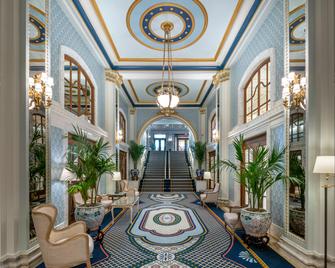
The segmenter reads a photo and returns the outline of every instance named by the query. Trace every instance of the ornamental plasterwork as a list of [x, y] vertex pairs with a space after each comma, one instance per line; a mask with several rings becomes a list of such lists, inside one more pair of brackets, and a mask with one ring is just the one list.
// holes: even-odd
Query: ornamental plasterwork
[[221, 83], [225, 81], [229, 80], [230, 72], [230, 70], [229, 69], [226, 69], [222, 70], [217, 73], [213, 76], [213, 84], [216, 89], [220, 84]]
[[105, 77], [107, 81], [110, 81], [117, 85], [119, 88], [122, 85], [123, 81], [123, 79], [121, 75], [116, 71], [108, 69], [106, 69], [105, 72]]

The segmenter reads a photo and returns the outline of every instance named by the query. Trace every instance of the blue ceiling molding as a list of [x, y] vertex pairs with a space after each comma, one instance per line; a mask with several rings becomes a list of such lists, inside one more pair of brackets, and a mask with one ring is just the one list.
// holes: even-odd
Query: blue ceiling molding
[[126, 94], [133, 107], [136, 107], [134, 102], [133, 101], [127, 89], [123, 83], [121, 86]]
[[30, 66], [29, 70], [30, 68], [30, 71], [43, 71], [41, 72], [45, 71], [45, 66]]
[[206, 93], [200, 105], [201, 108], [209, 95], [214, 85], [213, 84], [212, 82]]
[[251, 21], [259, 6], [262, 1], [263, 0], [255, 0], [244, 21], [241, 27], [232, 44], [225, 58], [220, 66], [221, 71], [223, 69], [224, 69], [227, 63], [233, 52], [246, 29]]
[[105, 58], [109, 65], [111, 69], [114, 69], [114, 66], [110, 58], [109, 57], [107, 52], [103, 45], [94, 28], [90, 21], [81, 4], [80, 5], [80, 0], [73, 0], [73, 2], [82, 18], [97, 44]]
[[290, 71], [305, 71], [305, 66], [291, 66], [289, 67]]

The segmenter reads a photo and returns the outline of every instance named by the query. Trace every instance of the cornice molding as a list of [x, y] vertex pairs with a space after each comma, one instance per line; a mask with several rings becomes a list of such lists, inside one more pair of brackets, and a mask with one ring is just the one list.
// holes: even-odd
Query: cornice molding
[[123, 82], [123, 78], [117, 71], [109, 69], [105, 69], [105, 79], [108, 81], [112, 82], [118, 86], [118, 87], [122, 87], [121, 86]]
[[213, 84], [215, 88], [219, 87], [221, 83], [230, 79], [230, 69], [224, 69], [216, 73], [213, 77]]

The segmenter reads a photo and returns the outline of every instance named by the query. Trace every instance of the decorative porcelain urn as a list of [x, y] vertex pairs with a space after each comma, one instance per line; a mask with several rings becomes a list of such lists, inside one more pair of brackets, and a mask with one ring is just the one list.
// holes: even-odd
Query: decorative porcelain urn
[[78, 221], [84, 221], [86, 224], [89, 231], [93, 231], [98, 230], [103, 220], [105, 213], [105, 209], [103, 205], [99, 203], [94, 206], [83, 206], [83, 205], [76, 207], [75, 212], [75, 220]]
[[271, 217], [271, 213], [265, 210], [263, 211], [254, 211], [248, 210], [251, 208], [246, 208], [241, 210], [241, 222], [245, 230], [246, 234], [255, 237], [262, 237], [267, 236], [267, 232], [269, 229], [272, 221]]

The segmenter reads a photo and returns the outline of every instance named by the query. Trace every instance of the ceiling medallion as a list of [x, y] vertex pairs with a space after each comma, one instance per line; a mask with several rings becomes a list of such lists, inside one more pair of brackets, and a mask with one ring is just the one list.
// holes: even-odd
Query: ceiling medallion
[[173, 23], [168, 21], [164, 21], [161, 26], [164, 31], [164, 46], [163, 55], [162, 72], [162, 76], [161, 87], [158, 91], [157, 100], [157, 104], [161, 110], [164, 115], [168, 116], [173, 113], [179, 102], [179, 96], [174, 84], [172, 66], [171, 35], [171, 31], [173, 28]]
[[[146, 93], [151, 96], [156, 98], [161, 88], [161, 81], [157, 81], [149, 85], [146, 89]], [[178, 92], [178, 96], [181, 97], [182, 97], [188, 94], [190, 90], [188, 86], [183, 83], [178, 82], [174, 82], [174, 86], [176, 91]]]
[[[182, 5], [184, 1], [175, 1], [178, 3], [171, 3], [161, 2], [150, 6], [151, 1], [135, 0], [133, 4], [130, 7], [127, 14], [127, 28], [131, 35], [140, 43], [145, 46], [155, 50], [163, 50], [164, 38], [164, 29], [162, 29], [162, 25], [168, 21], [173, 26], [170, 30], [171, 38], [171, 42], [173, 46], [172, 50], [178, 50], [190, 46], [200, 39], [207, 27], [208, 19], [207, 13], [204, 7], [199, 0], [190, 1], [187, 6], [187, 8]], [[194, 13], [197, 15], [195, 23]]]

